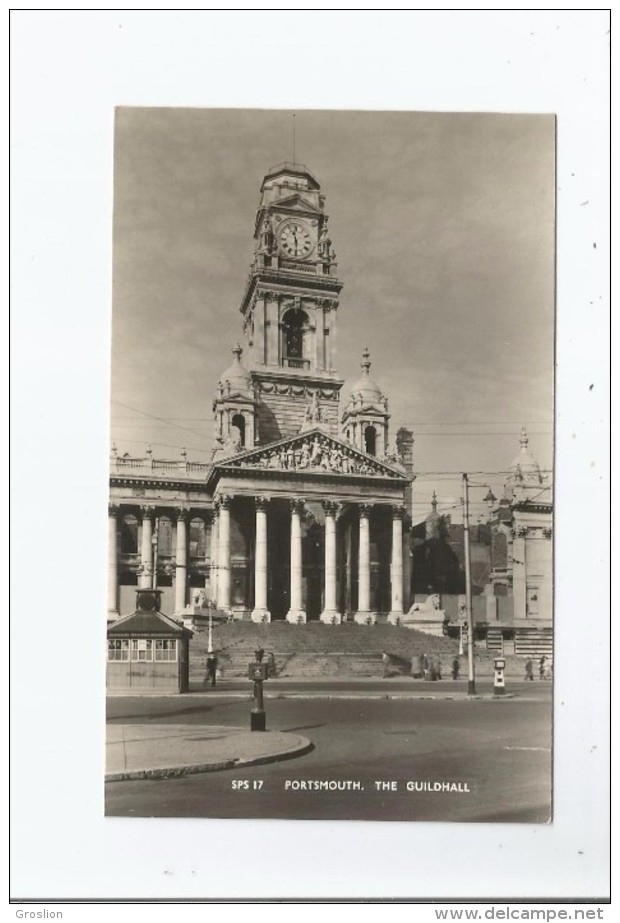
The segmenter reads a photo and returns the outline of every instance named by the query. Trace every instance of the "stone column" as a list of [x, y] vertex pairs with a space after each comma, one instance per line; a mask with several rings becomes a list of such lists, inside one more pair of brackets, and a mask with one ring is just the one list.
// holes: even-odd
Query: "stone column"
[[403, 559], [402, 536], [402, 522], [405, 510], [403, 506], [394, 506], [392, 510], [392, 555], [390, 572], [391, 578], [391, 610], [387, 618], [390, 623], [395, 624], [402, 618], [403, 612]]
[[114, 504], [110, 503], [108, 508], [109, 512], [109, 531], [108, 554], [108, 619], [115, 619], [119, 617], [118, 596], [118, 518], [120, 511], [120, 507]]
[[323, 501], [322, 505], [325, 513], [325, 541], [324, 546], [325, 550], [324, 569], [324, 608], [319, 619], [323, 622], [329, 624], [341, 623], [341, 613], [337, 610], [336, 559], [336, 515], [338, 504], [332, 501]]
[[186, 606], [187, 566], [187, 521], [188, 511], [184, 508], [178, 508], [176, 511], [177, 529], [176, 534], [176, 559], [175, 582], [175, 614], [180, 614]]
[[231, 600], [230, 544], [230, 505], [231, 497], [223, 494], [219, 499], [219, 541], [218, 564], [218, 608], [224, 610], [230, 610]]
[[403, 521], [403, 606], [404, 612], [408, 612], [412, 604], [411, 592], [412, 574], [411, 535], [410, 529], [411, 527], [411, 519], [409, 514], [405, 514]]
[[153, 523], [155, 512], [154, 506], [144, 506], [141, 508], [142, 514], [142, 530], [141, 553], [141, 570], [139, 578], [139, 588], [152, 588], [153, 584], [153, 547], [152, 543], [153, 531]]
[[304, 499], [296, 498], [291, 501], [291, 527], [290, 550], [290, 607], [286, 617], [287, 621], [297, 623], [306, 621], [306, 614], [302, 607], [302, 557], [301, 516], [304, 504]]
[[255, 497], [256, 519], [255, 544], [255, 592], [254, 607], [251, 617], [253, 622], [260, 622], [271, 621], [271, 616], [267, 606], [267, 520], [268, 498], [263, 496]]
[[218, 594], [218, 562], [219, 540], [219, 514], [217, 502], [213, 509], [210, 540], [210, 570], [209, 574], [210, 588], [210, 597], [217, 606]]
[[359, 541], [358, 564], [358, 610], [355, 614], [354, 619], [358, 624], [366, 624], [370, 621], [375, 622], [376, 614], [371, 612], [370, 605], [370, 516], [372, 505], [362, 503], [359, 507]]

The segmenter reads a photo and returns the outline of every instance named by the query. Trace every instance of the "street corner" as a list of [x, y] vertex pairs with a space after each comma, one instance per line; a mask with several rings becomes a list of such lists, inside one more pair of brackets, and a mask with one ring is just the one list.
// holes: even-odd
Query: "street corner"
[[211, 726], [207, 727], [164, 725], [113, 724], [108, 726], [106, 749], [106, 782], [174, 778], [190, 774], [213, 772], [292, 759], [310, 752], [314, 745], [308, 738], [294, 733], [275, 730], [254, 732], [241, 728]]

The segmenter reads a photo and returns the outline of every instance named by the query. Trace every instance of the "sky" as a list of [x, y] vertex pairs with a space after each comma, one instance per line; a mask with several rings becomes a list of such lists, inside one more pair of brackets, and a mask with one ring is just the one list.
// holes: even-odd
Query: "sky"
[[473, 519], [485, 512], [481, 501], [489, 485], [499, 497], [507, 469], [518, 452], [521, 425], [527, 426], [531, 450], [543, 469], [550, 469], [553, 455], [553, 420], [555, 121], [550, 115], [324, 111], [257, 110], [119, 108], [115, 119], [112, 380], [112, 438], [119, 452], [142, 456], [149, 443], [156, 458], [176, 458], [185, 446], [189, 459], [208, 460], [214, 443], [211, 405], [219, 375], [230, 363], [230, 350], [242, 333], [239, 307], [253, 251], [253, 229], [262, 178], [271, 165], [293, 158], [293, 123], [296, 161], [306, 164], [322, 185], [343, 290], [340, 301], [337, 370], [344, 379], [343, 399], [358, 376], [362, 349], [370, 347], [373, 376], [390, 400], [392, 439], [400, 425], [414, 430], [414, 519], [424, 517], [435, 489], [441, 509], [459, 520], [461, 471], [482, 472], [471, 494]]

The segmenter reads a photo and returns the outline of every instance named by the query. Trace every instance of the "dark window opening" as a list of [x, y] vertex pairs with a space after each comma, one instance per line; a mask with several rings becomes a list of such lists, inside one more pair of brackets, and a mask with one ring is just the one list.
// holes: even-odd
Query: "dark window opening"
[[298, 309], [292, 309], [287, 312], [283, 321], [284, 351], [285, 358], [290, 359], [302, 359], [304, 355], [304, 335], [308, 327], [308, 317], [304, 310]]
[[376, 440], [377, 436], [376, 429], [372, 426], [367, 426], [364, 435], [366, 453], [375, 456], [376, 454]]
[[246, 436], [245, 432], [246, 422], [244, 417], [240, 414], [236, 414], [232, 417], [231, 424], [232, 428], [237, 430], [239, 437], [239, 442], [241, 447], [245, 447], [246, 442], [245, 441]]
[[123, 517], [121, 524], [121, 534], [120, 539], [121, 553], [126, 554], [138, 554], [138, 531], [139, 527], [137, 518], [133, 514], [128, 514]]

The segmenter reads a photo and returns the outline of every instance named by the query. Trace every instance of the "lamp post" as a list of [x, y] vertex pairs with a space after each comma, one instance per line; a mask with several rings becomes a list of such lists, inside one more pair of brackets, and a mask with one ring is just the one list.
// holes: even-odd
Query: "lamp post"
[[[471, 567], [469, 523], [469, 482], [467, 473], [462, 473], [463, 497], [464, 550], [465, 562], [466, 590], [466, 612], [468, 663], [468, 694], [472, 695], [476, 693], [475, 678], [474, 647], [474, 633], [472, 595]], [[484, 501], [489, 509], [493, 510], [497, 500], [489, 486]], [[461, 621], [459, 654], [463, 653], [463, 625]], [[479, 487], [488, 485], [473, 485]]]
[[208, 624], [208, 654], [212, 654], [213, 652], [212, 624], [212, 616], [211, 611], [209, 611]]
[[463, 512], [466, 591], [467, 642], [468, 654], [468, 695], [476, 695], [475, 675], [473, 622], [471, 573], [469, 522], [469, 508], [468, 475], [464, 472], [462, 476], [463, 490]]
[[153, 571], [152, 576], [152, 589], [157, 589], [157, 578], [158, 556], [158, 520], [156, 520], [155, 526], [151, 540], [153, 552], [152, 559], [153, 563], [152, 564]]

